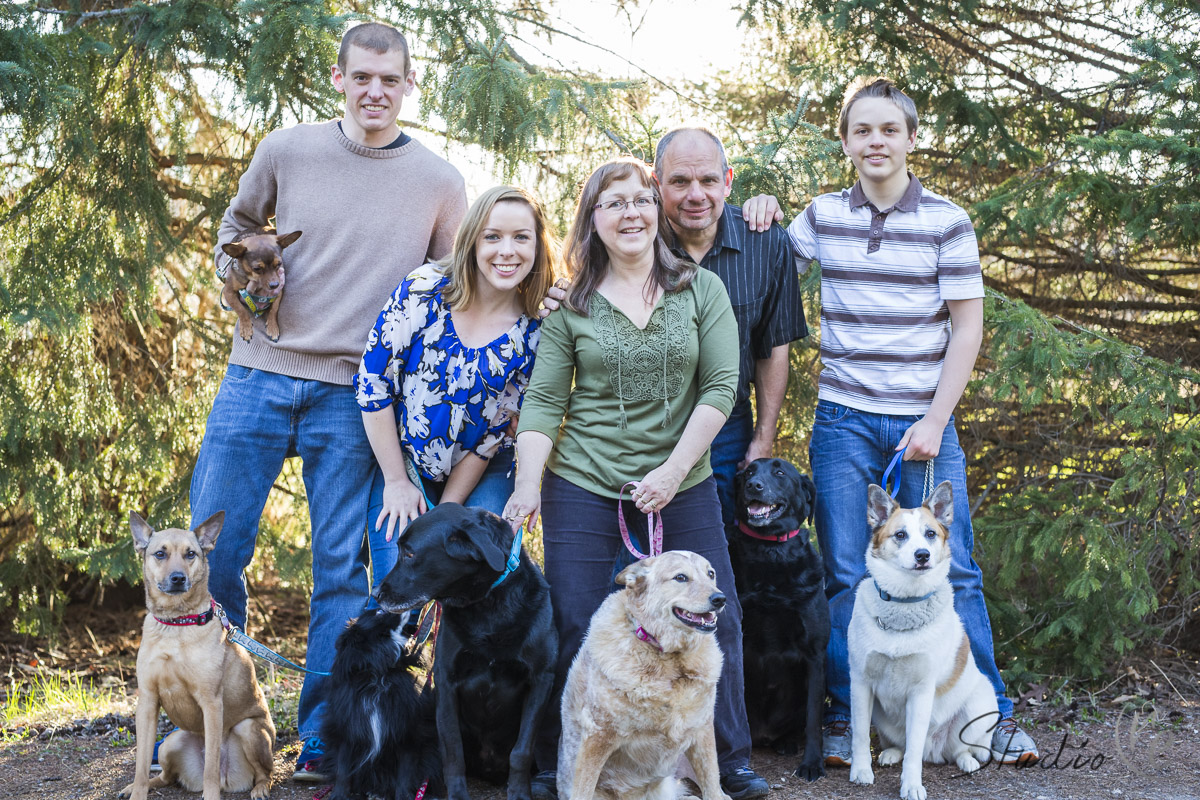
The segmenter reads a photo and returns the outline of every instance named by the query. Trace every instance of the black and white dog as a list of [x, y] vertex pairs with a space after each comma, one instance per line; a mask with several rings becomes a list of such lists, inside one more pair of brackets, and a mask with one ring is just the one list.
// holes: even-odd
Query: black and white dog
[[498, 783], [507, 782], [507, 800], [530, 800], [533, 738], [552, 689], [558, 646], [551, 610], [549, 587], [539, 568], [532, 563], [504, 519], [485, 511], [445, 502], [418, 518], [405, 529], [399, 538], [400, 559], [379, 588], [378, 599], [384, 609], [397, 613], [424, 605], [433, 598], [442, 602], [443, 612], [434, 667], [437, 703], [437, 726], [448, 800], [468, 800], [467, 773]]
[[735, 476], [737, 532], [730, 532], [730, 553], [743, 614], [745, 698], [752, 737], [756, 745], [771, 746], [783, 753], [797, 753], [802, 733], [805, 752], [795, 774], [811, 782], [824, 775], [821, 747], [821, 718], [825, 692], [825, 660], [830, 631], [830, 615], [824, 589], [823, 564], [810, 545], [806, 521], [811, 522], [817, 491], [812, 481], [784, 459], [772, 458], [755, 460]]
[[432, 691], [421, 691], [417, 684], [420, 653], [406, 654], [402, 628], [407, 616], [369, 609], [338, 636], [321, 735], [325, 748], [321, 766], [332, 778], [331, 800], [348, 800], [372, 795], [390, 800], [411, 800], [427, 780], [429, 795], [439, 798], [443, 794], [441, 761], [436, 743], [435, 705]]

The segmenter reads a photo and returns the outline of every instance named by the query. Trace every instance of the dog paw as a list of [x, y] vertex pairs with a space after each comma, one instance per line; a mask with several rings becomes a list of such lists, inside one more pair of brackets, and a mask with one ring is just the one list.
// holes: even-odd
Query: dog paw
[[858, 760], [853, 760], [851, 764], [849, 779], [851, 783], [863, 785], [870, 785], [874, 783], [874, 776], [870, 766], [864, 766]]
[[979, 761], [967, 751], [958, 755], [956, 760], [956, 764], [963, 773], [971, 773], [977, 771], [981, 765]]
[[240, 322], [238, 326], [241, 338], [246, 342], [250, 342], [253, 336], [253, 330], [252, 325], [242, 325]]
[[268, 322], [265, 326], [265, 333], [268, 339], [273, 342], [278, 342], [281, 332], [278, 325]]
[[927, 794], [925, 787], [921, 784], [919, 780], [913, 781], [902, 779], [901, 784], [900, 792], [902, 800], [926, 800]]
[[903, 752], [899, 747], [889, 747], [881, 752], [878, 757], [878, 764], [881, 766], [891, 766], [898, 763], [902, 760]]
[[797, 777], [801, 778], [808, 782], [813, 782], [824, 776], [825, 772], [822, 760], [819, 758], [814, 761], [802, 761], [793, 774]]
[[132, 793], [133, 787], [133, 783], [130, 783], [118, 792], [117, 797], [123, 800], [130, 797]]

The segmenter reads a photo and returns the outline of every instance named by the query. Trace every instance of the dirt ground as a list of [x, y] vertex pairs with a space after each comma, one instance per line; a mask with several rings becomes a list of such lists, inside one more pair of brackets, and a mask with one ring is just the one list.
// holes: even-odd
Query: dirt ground
[[[1127, 800], [1200, 800], [1200, 663], [1194, 654], [1164, 653], [1144, 654], [1106, 685], [1052, 690], [1043, 686], [1024, 687], [1017, 716], [1041, 748], [1042, 762], [1028, 769], [992, 765], [969, 777], [948, 766], [926, 766], [923, 780], [931, 798], [1028, 798], [1032, 800], [1093, 800], [1100, 797]], [[144, 610], [107, 611], [83, 608], [71, 610], [64, 633], [53, 642], [0, 634], [0, 659], [5, 675], [0, 702], [30, 681], [49, 674], [76, 679], [111, 694], [104, 702], [41, 712], [31, 717], [9, 719], [0, 730], [0, 797], [35, 797], [41, 800], [89, 800], [113, 797], [134, 776], [133, 713], [135, 688], [134, 665]], [[769, 800], [893, 798], [899, 794], [899, 767], [877, 768], [874, 786], [851, 786], [846, 769], [833, 770], [812, 785], [790, 776], [798, 758], [757, 749], [752, 764], [773, 786]], [[293, 722], [298, 676], [262, 669], [259, 675], [280, 727], [272, 799], [310, 800], [319, 788], [289, 780], [300, 747]], [[259, 618], [272, 620], [272, 628], [251, 633], [288, 657], [300, 657], [306, 609], [284, 595], [254, 600]], [[474, 800], [503, 800], [504, 789], [475, 781], [470, 785]], [[189, 794], [176, 787], [156, 793], [162, 800], [181, 800]]]

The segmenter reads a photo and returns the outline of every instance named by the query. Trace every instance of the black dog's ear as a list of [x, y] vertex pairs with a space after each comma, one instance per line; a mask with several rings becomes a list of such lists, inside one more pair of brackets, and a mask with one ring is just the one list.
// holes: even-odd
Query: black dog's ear
[[484, 562], [492, 569], [501, 571], [506, 567], [508, 554], [495, 542], [495, 533], [511, 533], [511, 529], [506, 525], [502, 519], [492, 514], [481, 514], [473, 518], [465, 519], [447, 534], [445, 547], [448, 555], [459, 560]]
[[874, 531], [879, 525], [883, 524], [898, 507], [896, 501], [881, 487], [875, 484], [870, 484], [868, 490], [868, 498], [867, 519], [870, 530]]
[[812, 480], [806, 475], [800, 474], [798, 478], [799, 489], [800, 495], [805, 503], [806, 512], [800, 515], [801, 519], [805, 521], [809, 524], [812, 524], [815, 513], [816, 487]]

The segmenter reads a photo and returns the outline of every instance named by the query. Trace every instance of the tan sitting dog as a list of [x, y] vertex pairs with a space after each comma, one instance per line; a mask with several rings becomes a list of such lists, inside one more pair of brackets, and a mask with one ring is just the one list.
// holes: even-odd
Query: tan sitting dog
[[715, 638], [717, 615], [727, 601], [716, 585], [714, 570], [706, 559], [692, 552], [672, 551], [631, 564], [615, 579], [626, 588], [608, 596], [592, 618], [588, 633], [571, 667], [562, 698], [562, 729], [558, 760], [558, 793], [561, 800], [673, 800], [679, 792], [674, 774], [681, 755], [686, 754], [699, 783], [704, 800], [729, 800], [720, 787], [713, 725], [716, 690], [723, 659]]
[[[223, 523], [224, 512], [219, 512], [191, 531], [172, 528], [156, 532], [139, 516], [131, 511], [130, 520], [134, 544], [142, 559], [148, 612], [137, 660], [138, 700], [136, 715], [136, 769], [134, 781], [123, 789], [120, 796], [146, 800], [148, 789], [159, 789], [178, 781], [187, 791], [203, 791], [204, 800], [219, 800], [221, 791], [238, 792], [250, 790], [253, 800], [267, 798], [273, 764], [274, 726], [248, 652], [227, 641], [208, 589], [207, 554], [212, 550]], [[149, 777], [160, 704], [178, 730], [166, 737], [159, 749], [160, 776]]]

